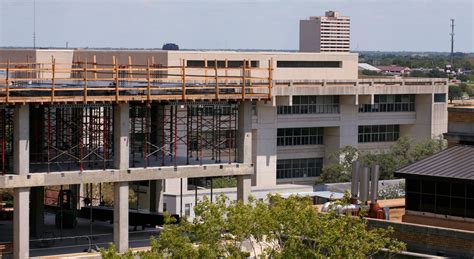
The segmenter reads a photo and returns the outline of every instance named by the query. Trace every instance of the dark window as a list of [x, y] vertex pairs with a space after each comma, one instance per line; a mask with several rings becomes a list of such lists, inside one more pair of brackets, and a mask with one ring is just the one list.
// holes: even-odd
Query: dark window
[[420, 205], [421, 197], [419, 193], [406, 192], [406, 209], [408, 210], [419, 211], [420, 209]]
[[277, 114], [316, 114], [335, 113], [339, 113], [339, 96], [293, 96], [292, 102], [292, 106], [278, 106]]
[[277, 146], [284, 146], [305, 145], [323, 145], [323, 128], [278, 128], [277, 131]]
[[282, 68], [338, 68], [342, 67], [342, 62], [340, 61], [277, 61], [277, 67]]
[[[187, 67], [200, 68], [204, 68], [206, 62], [203, 60], [187, 60]], [[238, 68], [243, 67], [244, 61], [242, 60], [228, 60], [227, 63], [227, 67], [230, 68]], [[226, 61], [224, 60], [218, 60], [216, 65], [220, 68], [222, 68], [226, 67]], [[214, 68], [215, 66], [215, 60], [208, 60], [207, 63], [207, 67], [210, 68]], [[251, 68], [252, 67], [259, 67], [259, 61], [250, 61]]]
[[372, 112], [411, 112], [415, 111], [415, 95], [411, 95], [405, 94], [407, 95], [374, 95], [374, 104], [359, 104], [359, 112], [363, 113]]
[[441, 103], [445, 103], [446, 101], [446, 94], [434, 94], [434, 102]]
[[365, 126], [363, 125], [358, 127], [358, 139], [359, 143], [380, 142], [392, 142], [397, 140], [400, 136], [400, 125], [371, 125]]
[[277, 179], [297, 178], [312, 177], [318, 177], [321, 172], [323, 164], [323, 158], [307, 158], [305, 159], [287, 159], [277, 160]]

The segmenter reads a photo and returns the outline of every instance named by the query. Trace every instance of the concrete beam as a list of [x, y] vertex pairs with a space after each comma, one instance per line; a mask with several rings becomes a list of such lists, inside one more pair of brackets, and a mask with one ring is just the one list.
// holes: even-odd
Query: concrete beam
[[194, 165], [171, 167], [173, 166], [161, 167], [135, 168], [127, 170], [119, 170], [115, 169], [105, 170], [74, 171], [64, 172], [40, 173], [34, 173], [26, 175], [0, 175], [0, 188], [12, 188], [23, 187], [44, 186], [67, 185], [72, 184], [95, 183], [110, 182], [133, 181], [155, 180], [185, 178], [208, 177], [244, 175], [252, 175], [254, 169], [252, 165], [248, 164], [213, 164], [200, 166]]
[[128, 182], [115, 182], [114, 185], [114, 210], [113, 233], [113, 240], [118, 252], [123, 253], [128, 249], [129, 243], [129, 187]]
[[18, 259], [29, 258], [29, 210], [30, 188], [14, 188], [14, 205], [13, 234], [14, 238], [13, 245], [14, 249], [13, 254], [13, 258]]
[[246, 203], [248, 202], [248, 199], [251, 193], [251, 177], [247, 175], [240, 175], [242, 176], [237, 176], [237, 200]]
[[29, 174], [29, 127], [29, 105], [27, 104], [25, 105], [16, 105], [14, 109], [14, 123], [13, 127], [14, 131], [13, 133], [14, 139], [13, 146], [13, 157], [14, 161], [13, 168], [13, 173], [19, 175]]
[[114, 167], [121, 170], [128, 169], [129, 165], [129, 131], [130, 133], [129, 124], [130, 126], [129, 117], [130, 112], [128, 103], [121, 103], [114, 106]]

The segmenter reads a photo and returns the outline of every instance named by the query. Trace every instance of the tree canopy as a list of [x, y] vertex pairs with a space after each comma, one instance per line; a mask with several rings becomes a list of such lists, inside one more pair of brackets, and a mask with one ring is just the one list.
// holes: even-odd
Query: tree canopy
[[151, 242], [151, 250], [135, 254], [130, 251], [119, 256], [112, 245], [108, 250], [102, 250], [102, 258], [132, 258], [136, 256], [143, 258], [246, 258], [250, 256], [278, 258], [321, 258], [325, 257], [344, 258], [359, 258], [368, 257], [378, 253], [383, 249], [388, 249], [389, 253], [397, 252], [405, 248], [404, 244], [390, 237], [394, 229], [368, 228], [366, 219], [336, 212], [320, 213], [311, 205], [311, 201], [305, 198], [294, 196], [284, 199], [279, 196], [270, 196], [264, 201], [250, 198], [248, 203], [229, 201], [226, 196], [221, 194], [213, 204], [206, 198], [199, 202], [195, 209], [196, 216], [192, 222], [184, 219], [177, 224], [166, 224], [161, 232], [158, 240], [153, 238]]
[[321, 176], [316, 183], [324, 183], [347, 182], [351, 181], [352, 163], [358, 159], [361, 163], [369, 167], [375, 164], [380, 164], [380, 179], [393, 179], [393, 175], [395, 171], [411, 163], [415, 162], [440, 151], [446, 147], [446, 142], [442, 139], [427, 139], [416, 144], [410, 137], [401, 137], [393, 144], [387, 152], [379, 153], [362, 152], [351, 146], [347, 146], [337, 151], [330, 155], [330, 159], [338, 161], [340, 163], [334, 163], [323, 167]]

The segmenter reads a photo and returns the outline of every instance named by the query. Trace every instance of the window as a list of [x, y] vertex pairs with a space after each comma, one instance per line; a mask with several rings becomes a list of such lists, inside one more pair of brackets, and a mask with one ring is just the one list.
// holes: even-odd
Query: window
[[277, 130], [277, 146], [285, 146], [306, 145], [323, 145], [323, 128], [281, 128]]
[[342, 62], [340, 61], [277, 61], [277, 67], [282, 68], [338, 68], [342, 67]]
[[322, 168], [323, 164], [323, 158], [308, 158], [306, 159], [289, 159], [277, 160], [277, 179], [299, 178], [310, 177], [318, 177], [321, 173]]
[[406, 209], [415, 211], [430, 212], [443, 215], [450, 215], [454, 216], [474, 218], [474, 198], [472, 195], [472, 188], [474, 185], [460, 182], [436, 181], [430, 180], [406, 179]]
[[291, 114], [322, 114], [339, 113], [339, 96], [293, 96], [292, 102], [292, 106], [278, 106], [277, 112], [284, 115]]
[[191, 205], [190, 203], [186, 203], [185, 206], [185, 215], [186, 217], [190, 217], [191, 211]]
[[[198, 68], [204, 68], [205, 66], [205, 61], [203, 60], [187, 60], [187, 67]], [[227, 63], [227, 67], [230, 68], [239, 68], [243, 67], [243, 60], [228, 60]], [[226, 66], [226, 61], [224, 60], [218, 60], [216, 65], [220, 68], [225, 68]], [[208, 60], [207, 63], [207, 67], [210, 68], [214, 68], [215, 66], [215, 60]], [[250, 61], [250, 65], [252, 68], [259, 67], [259, 61], [252, 60], [254, 61]]]
[[369, 125], [367, 126], [358, 126], [358, 139], [359, 143], [382, 142], [389, 142], [396, 141], [400, 136], [400, 125]]
[[446, 94], [434, 94], [434, 102], [439, 103], [445, 103], [446, 101]]
[[405, 95], [374, 95], [374, 104], [359, 104], [359, 112], [363, 113], [372, 112], [411, 112], [415, 111], [415, 95]]

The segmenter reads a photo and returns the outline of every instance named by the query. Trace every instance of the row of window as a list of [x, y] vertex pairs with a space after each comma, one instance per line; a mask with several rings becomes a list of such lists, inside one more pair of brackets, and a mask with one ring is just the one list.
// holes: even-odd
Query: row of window
[[277, 160], [277, 179], [299, 178], [310, 177], [316, 177], [320, 176], [323, 165], [323, 158], [308, 158], [306, 159], [285, 159]]
[[[218, 68], [238, 68], [243, 67], [244, 61], [242, 60], [217, 60], [217, 64]], [[198, 68], [202, 68], [206, 67], [206, 61], [204, 60], [187, 60], [186, 62], [188, 67]], [[207, 60], [207, 67], [210, 68], [214, 68], [216, 64], [215, 65], [215, 60]], [[252, 68], [257, 67], [259, 67], [259, 61], [252, 60], [251, 62], [250, 60], [250, 65]], [[248, 61], [246, 61], [247, 65], [248, 67]], [[226, 64], [227, 61], [227, 66]]]
[[293, 96], [292, 102], [293, 106], [278, 106], [277, 114], [316, 114], [335, 113], [339, 113], [339, 96]]
[[371, 125], [365, 126], [358, 126], [358, 143], [383, 142], [389, 142], [396, 141], [400, 136], [400, 125]]
[[410, 112], [415, 111], [415, 95], [403, 94], [399, 94], [397, 95], [374, 95], [374, 104], [363, 104], [359, 105], [359, 112], [364, 112], [362, 113], [369, 112]]
[[277, 131], [277, 146], [284, 146], [305, 145], [323, 145], [323, 128], [318, 128], [314, 127], [312, 128], [279, 128]]
[[463, 183], [459, 182], [436, 181], [413, 179], [406, 179], [406, 186], [407, 190], [406, 197], [406, 210], [428, 212], [446, 215], [474, 218], [474, 184]]

